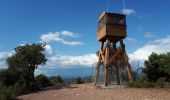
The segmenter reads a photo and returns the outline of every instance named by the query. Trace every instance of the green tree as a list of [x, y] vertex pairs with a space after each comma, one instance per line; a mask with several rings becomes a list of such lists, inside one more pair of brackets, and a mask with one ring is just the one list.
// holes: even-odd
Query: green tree
[[34, 73], [35, 69], [39, 66], [37, 65], [45, 65], [45, 64], [47, 60], [44, 55], [43, 52], [45, 49], [45, 45], [40, 43], [38, 44], [27, 44], [23, 46], [19, 46], [15, 48], [15, 54], [8, 58], [7, 61], [7, 62], [9, 66], [8, 70], [13, 73], [11, 74], [14, 74], [15, 72], [18, 79], [18, 84], [23, 86], [23, 88], [26, 88], [28, 90], [33, 90], [34, 88], [35, 83], [34, 80]]
[[153, 53], [149, 56], [149, 59], [145, 61], [145, 67], [143, 68], [143, 72], [149, 80], [154, 82], [158, 80], [159, 79], [164, 77], [166, 82], [167, 81], [170, 79], [170, 53], [163, 54], [159, 54]]

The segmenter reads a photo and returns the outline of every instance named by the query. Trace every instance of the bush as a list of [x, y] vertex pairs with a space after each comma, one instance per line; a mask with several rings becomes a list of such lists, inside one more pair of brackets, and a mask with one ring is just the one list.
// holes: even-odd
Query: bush
[[38, 88], [47, 87], [52, 85], [49, 79], [47, 78], [49, 77], [44, 76], [46, 75], [41, 74], [37, 76], [36, 75], [35, 82], [36, 80], [36, 84]]
[[15, 97], [14, 96], [12, 89], [13, 90], [12, 88], [1, 85], [0, 86], [0, 100], [11, 100]]
[[8, 69], [2, 69], [4, 70], [0, 70], [0, 82], [4, 85], [9, 86], [13, 86], [18, 80], [17, 72], [16, 71], [12, 71]]
[[150, 81], [154, 81], [155, 82], [161, 78], [164, 77], [168, 80], [166, 80], [167, 82], [170, 77], [170, 72], [169, 74], [170, 70], [170, 66], [169, 68], [170, 62], [169, 63], [170, 59], [170, 51], [169, 53], [161, 54], [152, 53], [148, 58], [150, 59], [146, 60], [144, 65], [145, 65], [143, 69], [142, 70], [143, 73], [148, 77]]
[[150, 88], [155, 87], [155, 83], [154, 83], [150, 81], [149, 80], [145, 75], [142, 79], [138, 79], [133, 82], [134, 83], [129, 83], [128, 86], [130, 87], [143, 88]]
[[155, 84], [153, 82], [145, 81], [143, 83], [143, 87], [146, 88], [150, 88], [155, 87]]
[[59, 76], [53, 76], [50, 78], [50, 82], [51, 81], [53, 85], [59, 84], [63, 84], [64, 83], [63, 79]]
[[164, 84], [164, 88], [170, 88], [170, 82], [165, 82]]
[[77, 77], [76, 79], [76, 83], [79, 84], [83, 84], [84, 82], [84, 81], [81, 77]]
[[163, 88], [167, 87], [166, 88], [170, 87], [170, 66], [169, 68], [170, 62], [169, 63], [170, 57], [170, 52], [164, 54], [160, 54], [152, 53], [149, 57], [149, 59], [145, 61], [144, 68], [142, 68], [142, 71], [145, 76], [141, 79], [143, 80], [135, 80], [135, 82], [129, 84], [129, 86], [134, 87], [154, 87]]
[[163, 77], [159, 78], [156, 82], [156, 87], [163, 88], [166, 82], [166, 77]]
[[155, 87], [155, 84], [151, 82], [145, 81], [144, 82], [140, 81], [136, 81], [132, 83], [129, 83], [128, 86], [130, 87], [143, 88], [150, 88]]

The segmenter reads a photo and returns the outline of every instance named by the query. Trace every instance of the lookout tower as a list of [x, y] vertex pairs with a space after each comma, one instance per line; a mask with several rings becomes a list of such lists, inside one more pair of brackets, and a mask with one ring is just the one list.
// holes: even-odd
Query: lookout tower
[[110, 37], [110, 39], [115, 40], [123, 39], [127, 36], [126, 33], [126, 16], [122, 14], [118, 14], [112, 13], [103, 12], [99, 17], [98, 22], [98, 35], [97, 37], [98, 41], [106, 41], [107, 37]]
[[[128, 60], [128, 57], [125, 50], [125, 46], [123, 42], [123, 39], [125, 39], [127, 35], [126, 26], [126, 15], [122, 14], [111, 13], [107, 12], [103, 12], [99, 17], [98, 22], [98, 30], [97, 39], [101, 44], [99, 51], [98, 60], [98, 62], [96, 68], [96, 79], [95, 84], [97, 84], [99, 80], [99, 70], [102, 64], [104, 68], [104, 82], [105, 86], [112, 85], [113, 75], [116, 75], [117, 84], [120, 85], [120, 70], [121, 66], [126, 66], [124, 67], [126, 71], [128, 76], [128, 80], [131, 82], [133, 81], [132, 76], [131, 67]], [[115, 71], [113, 72], [112, 70], [114, 69]]]

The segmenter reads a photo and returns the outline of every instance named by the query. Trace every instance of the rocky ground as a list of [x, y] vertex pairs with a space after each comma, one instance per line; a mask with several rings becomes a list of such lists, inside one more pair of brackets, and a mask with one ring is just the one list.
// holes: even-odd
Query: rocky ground
[[69, 86], [58, 89], [54, 87], [37, 92], [25, 95], [19, 96], [18, 98], [22, 100], [170, 100], [170, 89], [156, 89], [152, 88], [146, 89], [134, 88], [120, 87], [104, 88], [98, 88], [93, 85], [95, 84], [85, 84], [77, 85], [79, 84], [75, 84], [70, 86]]

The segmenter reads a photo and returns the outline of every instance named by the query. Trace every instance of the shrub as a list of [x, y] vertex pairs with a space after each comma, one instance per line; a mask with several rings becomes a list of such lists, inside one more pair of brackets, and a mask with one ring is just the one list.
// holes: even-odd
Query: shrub
[[144, 65], [145, 65], [143, 69], [142, 70], [143, 73], [147, 75], [146, 76], [150, 79], [148, 80], [153, 81], [155, 82], [161, 78], [164, 77], [168, 80], [166, 80], [167, 82], [170, 77], [170, 73], [169, 75], [170, 70], [169, 66], [170, 64], [169, 59], [170, 61], [170, 51], [169, 53], [161, 54], [152, 53], [148, 58], [150, 59], [146, 60]]
[[151, 82], [145, 81], [144, 82], [140, 81], [136, 81], [132, 83], [129, 83], [128, 86], [130, 87], [143, 88], [150, 88], [155, 87], [155, 84]]
[[77, 77], [76, 79], [76, 83], [79, 84], [83, 84], [84, 82], [84, 81], [81, 77]]
[[130, 87], [143, 88], [148, 88], [155, 87], [155, 83], [149, 81], [149, 80], [145, 75], [143, 78], [139, 80], [139, 79], [134, 81], [133, 83], [129, 83], [128, 86]]
[[165, 84], [166, 81], [166, 77], [163, 77], [159, 78], [156, 82], [156, 87], [163, 88]]
[[164, 84], [164, 88], [170, 88], [170, 82], [165, 82]]
[[165, 88], [170, 87], [170, 66], [169, 68], [170, 62], [169, 63], [170, 57], [170, 52], [163, 54], [159, 54], [153, 53], [150, 55], [148, 60], [146, 60], [144, 65], [145, 65], [142, 69], [143, 74], [146, 75], [141, 79], [143, 80], [135, 80], [135, 82], [129, 84], [129, 86], [134, 87], [154, 87]]
[[52, 76], [50, 79], [50, 80], [53, 84], [54, 85], [59, 84], [63, 84], [64, 82], [62, 78], [60, 77], [62, 76]]
[[3, 85], [9, 86], [13, 86], [18, 80], [17, 72], [16, 71], [12, 71], [8, 69], [2, 69], [4, 70], [0, 70], [0, 83], [1, 81]]
[[146, 88], [150, 88], [155, 87], [155, 84], [153, 82], [145, 81], [143, 83], [143, 87]]
[[38, 88], [47, 87], [52, 85], [48, 78], [49, 77], [44, 76], [46, 75], [41, 74], [37, 76], [36, 75], [36, 79], [35, 77], [36, 84]]
[[13, 89], [9, 87], [3, 86], [5, 85], [0, 85], [0, 100], [12, 100], [14, 97], [12, 89], [13, 91]]
[[142, 88], [143, 86], [143, 85], [140, 81], [136, 81], [132, 83], [127, 84], [129, 85], [127, 86], [132, 87]]

